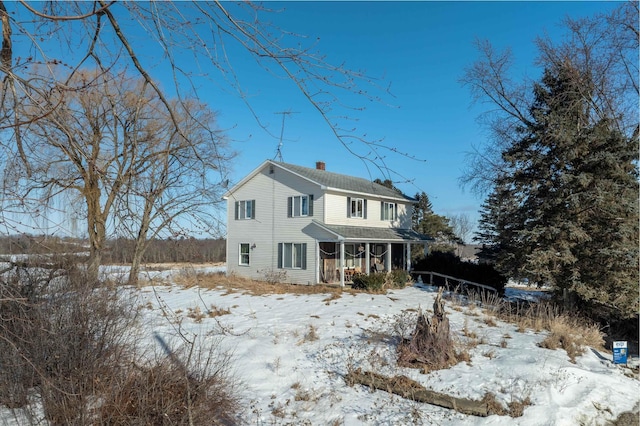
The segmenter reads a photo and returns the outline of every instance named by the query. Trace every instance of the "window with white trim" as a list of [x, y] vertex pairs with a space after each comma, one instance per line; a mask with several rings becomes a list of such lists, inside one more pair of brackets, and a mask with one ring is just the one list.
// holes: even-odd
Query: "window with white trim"
[[381, 220], [386, 221], [392, 221], [397, 219], [397, 203], [381, 202]]
[[298, 217], [313, 216], [313, 195], [311, 194], [309, 195], [303, 195], [288, 197], [287, 210], [287, 217]]
[[250, 262], [250, 244], [248, 243], [240, 243], [239, 248], [239, 265], [248, 266], [249, 266]]
[[366, 218], [366, 199], [349, 197], [347, 198], [348, 202], [348, 217], [355, 218]]
[[306, 253], [307, 243], [278, 243], [278, 268], [285, 269], [306, 269]]
[[241, 201], [235, 201], [235, 219], [238, 220], [255, 219], [255, 200], [245, 200]]

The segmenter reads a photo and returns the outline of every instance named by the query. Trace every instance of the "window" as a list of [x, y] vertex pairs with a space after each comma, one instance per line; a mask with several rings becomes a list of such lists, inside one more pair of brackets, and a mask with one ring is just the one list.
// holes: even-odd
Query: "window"
[[348, 197], [347, 200], [348, 208], [347, 212], [347, 216], [353, 218], [362, 218], [366, 219], [367, 215], [366, 211], [367, 207], [367, 203], [366, 199]]
[[313, 195], [312, 194], [308, 195], [304, 195], [288, 197], [287, 212], [287, 217], [294, 217], [313, 216]]
[[240, 244], [239, 257], [239, 265], [242, 265], [249, 266], [250, 258], [250, 245], [247, 243], [242, 243]]
[[255, 219], [255, 200], [248, 200], [246, 201], [236, 201], [235, 206], [235, 220]]
[[395, 203], [381, 202], [381, 220], [390, 221], [397, 219], [397, 204]]
[[291, 269], [306, 269], [306, 243], [278, 243], [278, 268]]

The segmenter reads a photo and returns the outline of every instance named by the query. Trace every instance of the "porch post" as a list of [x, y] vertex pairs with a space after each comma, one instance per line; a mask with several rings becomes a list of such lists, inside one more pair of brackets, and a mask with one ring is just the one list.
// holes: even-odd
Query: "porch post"
[[345, 249], [344, 242], [343, 239], [340, 243], [340, 286], [343, 287], [345, 286], [344, 276], [345, 256]]
[[365, 244], [365, 257], [366, 255], [365, 261], [365, 265], [366, 275], [369, 275], [370, 273], [371, 266], [370, 263], [370, 244], [371, 243], [367, 242]]
[[391, 243], [387, 243], [387, 250], [385, 258], [385, 270], [388, 272], [392, 271], [391, 270], [391, 253], [392, 255], [391, 247], [392, 247]]
[[406, 243], [406, 269], [408, 273], [411, 269], [411, 245], [410, 243]]
[[321, 280], [321, 276], [320, 269], [322, 266], [323, 270], [322, 276], [324, 276], [325, 275], [324, 270], [324, 264], [321, 260], [319, 244], [320, 244], [318, 240], [316, 238], [315, 243], [315, 263], [316, 267], [315, 270], [316, 270], [315, 275], [315, 283], [313, 284], [320, 284]]

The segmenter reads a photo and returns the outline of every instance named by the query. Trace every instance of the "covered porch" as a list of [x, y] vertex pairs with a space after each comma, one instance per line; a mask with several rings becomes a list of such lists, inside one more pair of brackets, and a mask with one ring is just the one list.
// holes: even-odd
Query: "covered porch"
[[344, 287], [345, 282], [351, 282], [356, 274], [367, 274], [389, 271], [397, 269], [411, 270], [411, 244], [422, 244], [425, 250], [427, 244], [433, 240], [429, 237], [411, 230], [403, 229], [343, 226], [314, 223], [331, 237], [318, 240], [316, 257], [318, 261], [317, 282], [339, 284]]

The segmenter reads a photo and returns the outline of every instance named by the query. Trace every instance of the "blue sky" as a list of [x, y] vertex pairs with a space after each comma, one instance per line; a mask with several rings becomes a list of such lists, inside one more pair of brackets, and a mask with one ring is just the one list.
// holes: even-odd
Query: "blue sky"
[[[466, 153], [485, 139], [486, 131], [477, 123], [477, 116], [488, 106], [471, 104], [470, 91], [458, 82], [464, 71], [478, 56], [473, 43], [476, 38], [487, 39], [498, 49], [510, 47], [513, 51], [519, 75], [538, 76], [540, 71], [535, 66], [535, 37], [546, 34], [555, 39], [562, 35], [561, 21], [566, 16], [577, 18], [611, 10], [618, 4], [612, 2], [269, 2], [264, 5], [278, 12], [268, 16], [278, 27], [317, 39], [317, 49], [325, 54], [328, 62], [345, 64], [348, 68], [365, 71], [384, 87], [390, 85], [391, 95], [383, 95], [382, 102], [370, 102], [346, 96], [346, 103], [367, 105], [363, 112], [353, 112], [355, 133], [364, 134], [371, 140], [383, 139], [383, 144], [411, 154], [424, 161], [415, 161], [389, 152], [383, 160], [392, 172], [391, 177], [402, 191], [411, 196], [423, 191], [429, 195], [436, 213], [446, 215], [464, 213], [475, 222], [482, 199], [460, 186], [459, 179], [465, 167]], [[332, 134], [317, 112], [313, 111], [290, 82], [277, 79], [246, 62], [236, 62], [236, 69], [244, 79], [244, 89], [252, 93], [251, 103], [275, 137], [260, 129], [238, 100], [228, 99], [224, 107], [211, 101], [211, 106], [218, 111], [221, 127], [226, 128], [239, 155], [234, 165], [233, 181], [239, 180], [266, 159], [275, 159], [282, 123], [281, 111], [292, 111], [285, 120], [282, 156], [285, 162], [314, 167], [316, 161], [324, 161], [329, 171], [375, 179], [385, 177], [349, 153]], [[206, 99], [206, 91], [199, 94]]]
[[[471, 105], [470, 91], [459, 82], [464, 70], [479, 57], [473, 43], [477, 39], [488, 39], [497, 49], [512, 48], [518, 76], [538, 77], [540, 71], [535, 65], [535, 37], [547, 34], [554, 40], [562, 36], [561, 21], [567, 16], [579, 18], [613, 10], [620, 2], [501, 2], [432, 2], [428, 1], [396, 2], [358, 1], [352, 2], [298, 1], [262, 3], [273, 12], [259, 15], [284, 31], [307, 36], [303, 41], [325, 56], [327, 62], [364, 72], [380, 90], [367, 84], [361, 87], [381, 99], [374, 101], [349, 93], [337, 92], [340, 103], [365, 109], [336, 109], [334, 114], [350, 117], [346, 124], [355, 134], [415, 157], [411, 159], [383, 149], [381, 163], [391, 172], [386, 175], [349, 153], [319, 114], [302, 95], [294, 83], [275, 70], [266, 71], [242, 48], [227, 41], [224, 46], [251, 107], [267, 129], [262, 128], [239, 96], [211, 63], [194, 62], [188, 47], [175, 51], [184, 69], [198, 75], [193, 79], [199, 98], [218, 113], [219, 127], [225, 131], [238, 156], [232, 164], [231, 185], [239, 181], [266, 159], [275, 159], [282, 129], [282, 112], [286, 111], [281, 154], [285, 162], [314, 167], [317, 161], [324, 161], [329, 171], [373, 179], [389, 178], [409, 197], [423, 191], [428, 194], [435, 212], [443, 215], [466, 214], [476, 222], [482, 198], [460, 187], [459, 179], [464, 170], [467, 153], [485, 141], [486, 131], [477, 122], [478, 115], [490, 106]], [[142, 31], [136, 20], [123, 15], [122, 24], [139, 57], [156, 80], [170, 93], [174, 84], [163, 53], [150, 35]], [[28, 37], [18, 37], [14, 46], [14, 54], [25, 56], [36, 54]], [[56, 53], [56, 44], [49, 43], [47, 51], [51, 57], [79, 54], [85, 50]], [[348, 147], [363, 155], [368, 154], [368, 147], [355, 143]], [[218, 54], [220, 46], [203, 32], [202, 37]], [[23, 6], [9, 3], [11, 13], [26, 13]], [[223, 2], [224, 6], [234, 13], [235, 3]], [[113, 13], [124, 13], [121, 4], [115, 4]], [[89, 41], [81, 37], [73, 42], [81, 45]], [[177, 2], [178, 9], [188, 4]], [[294, 39], [286, 36], [284, 44]]]

